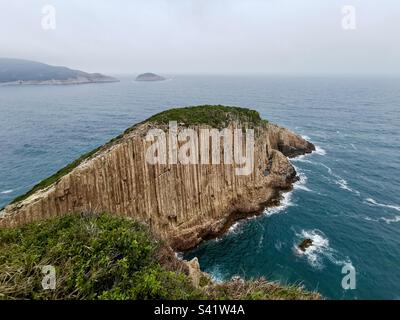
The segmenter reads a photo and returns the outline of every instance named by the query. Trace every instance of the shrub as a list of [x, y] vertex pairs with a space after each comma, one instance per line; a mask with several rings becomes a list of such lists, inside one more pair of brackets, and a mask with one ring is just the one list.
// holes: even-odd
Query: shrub
[[[182, 299], [198, 296], [185, 275], [165, 270], [155, 259], [155, 254], [161, 244], [155, 241], [144, 226], [131, 220], [113, 217], [105, 214], [97, 215], [87, 215], [81, 214], [63, 217], [31, 224], [15, 229], [0, 230], [0, 291], [2, 298], [15, 299]], [[53, 265], [56, 270], [57, 285], [55, 290], [42, 290], [41, 283], [43, 276], [40, 268], [45, 265]]]
[[[132, 299], [320, 299], [319, 294], [308, 292], [299, 286], [284, 286], [261, 279], [246, 281], [238, 278], [218, 284], [213, 283], [205, 274], [202, 278], [198, 289], [194, 287], [189, 277], [183, 272], [182, 263], [176, 259], [171, 249], [161, 242], [156, 240], [145, 226], [130, 219], [115, 217], [105, 214], [75, 214], [67, 216], [38, 222], [12, 229], [0, 229], [0, 299], [88, 299], [92, 300], [103, 299], [121, 300]], [[52, 264], [56, 270], [56, 290], [43, 290], [41, 283], [44, 276], [41, 267]]]

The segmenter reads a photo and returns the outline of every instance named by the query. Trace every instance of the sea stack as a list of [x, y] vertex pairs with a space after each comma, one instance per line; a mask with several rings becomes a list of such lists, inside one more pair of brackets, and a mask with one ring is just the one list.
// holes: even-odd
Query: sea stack
[[[101, 147], [83, 156], [51, 177], [41, 182], [25, 195], [19, 197], [0, 212], [0, 226], [5, 227], [19, 225], [37, 220], [79, 212], [108, 213], [134, 218], [145, 223], [160, 237], [177, 250], [184, 250], [194, 247], [202, 241], [219, 235], [224, 232], [237, 220], [263, 212], [266, 206], [276, 205], [281, 196], [281, 192], [290, 190], [297, 177], [296, 171], [288, 159], [290, 156], [309, 153], [316, 149], [314, 145], [286, 129], [262, 119], [257, 111], [242, 108], [219, 106], [199, 106], [194, 107], [171, 109], [160, 113], [126, 130], [123, 134]], [[206, 164], [162, 163], [150, 163], [145, 156], [152, 145], [151, 139], [147, 139], [149, 132], [165, 132], [166, 137], [170, 135], [171, 121], [176, 124], [174, 134], [183, 133], [190, 129], [200, 136], [208, 129], [221, 134], [223, 129], [236, 129], [244, 134], [251, 129], [254, 133], [254, 157], [250, 173], [245, 175], [238, 175], [236, 170], [238, 165], [234, 163]], [[210, 158], [216, 156], [223, 160], [227, 149], [223, 143], [224, 137], [219, 137], [221, 147], [218, 153], [209, 153]], [[200, 150], [195, 147], [194, 157], [200, 160]], [[178, 143], [179, 147], [188, 144], [180, 139]], [[167, 138], [167, 151], [170, 143]], [[209, 136], [209, 144], [213, 141]]]
[[163, 81], [167, 79], [159, 75], [152, 73], [144, 73], [142, 74], [141, 74], [136, 77], [136, 81], [150, 81], [148, 82], [155, 81]]

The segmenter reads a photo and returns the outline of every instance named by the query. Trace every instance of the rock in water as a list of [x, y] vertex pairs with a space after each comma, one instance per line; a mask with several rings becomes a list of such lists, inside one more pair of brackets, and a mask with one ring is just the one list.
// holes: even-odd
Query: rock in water
[[136, 81], [163, 81], [167, 79], [159, 75], [152, 73], [145, 73], [137, 76]]
[[299, 247], [301, 251], [305, 252], [307, 248], [311, 246], [313, 244], [313, 240], [308, 238], [305, 239], [300, 243], [298, 247]]

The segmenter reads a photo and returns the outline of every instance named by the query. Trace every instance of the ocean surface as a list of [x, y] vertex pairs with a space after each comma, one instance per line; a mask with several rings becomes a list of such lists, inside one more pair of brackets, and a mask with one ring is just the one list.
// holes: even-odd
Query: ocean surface
[[[270, 280], [303, 285], [310, 290], [317, 290], [327, 297], [335, 299], [400, 299], [400, 78], [378, 77], [226, 76], [191, 76], [175, 75], [169, 81], [149, 83], [133, 82], [134, 77], [124, 76], [119, 83], [60, 86], [28, 86], [0, 87], [0, 208], [82, 154], [106, 142], [133, 124], [169, 107], [208, 104], [234, 105], [253, 108], [259, 111], [264, 118], [291, 129], [307, 138], [318, 147], [314, 154], [292, 159], [301, 179], [292, 192], [284, 194], [281, 207], [267, 210], [264, 215], [235, 224], [225, 236], [202, 244], [197, 248], [184, 254], [185, 258], [198, 257], [202, 268], [219, 281], [237, 275], [247, 278], [263, 276]], [[356, 289], [347, 291], [342, 288], [342, 269], [345, 264], [353, 266], [356, 272]], [[307, 237], [314, 239], [314, 246], [301, 254], [296, 248], [298, 242]]]

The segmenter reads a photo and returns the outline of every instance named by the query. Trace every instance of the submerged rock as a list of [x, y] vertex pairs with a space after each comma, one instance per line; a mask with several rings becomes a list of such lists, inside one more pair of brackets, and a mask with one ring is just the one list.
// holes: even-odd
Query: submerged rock
[[308, 247], [312, 246], [313, 242], [313, 240], [308, 238], [307, 238], [303, 240], [298, 246], [301, 251], [305, 252]]

